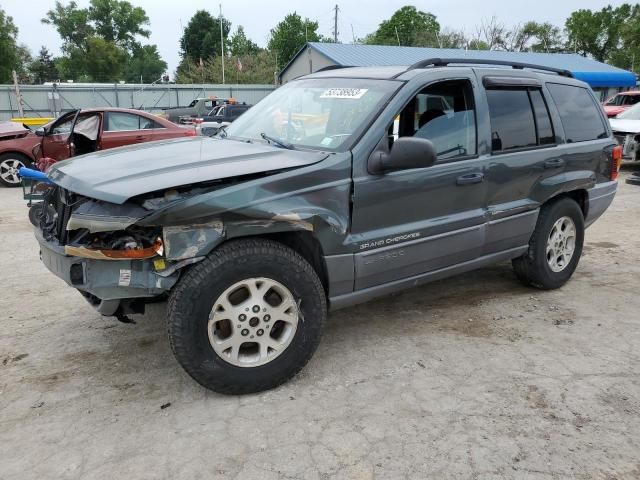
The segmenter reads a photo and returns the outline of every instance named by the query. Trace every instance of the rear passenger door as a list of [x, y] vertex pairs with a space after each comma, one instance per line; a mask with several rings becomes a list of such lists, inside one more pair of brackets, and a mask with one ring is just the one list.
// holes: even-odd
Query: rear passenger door
[[562, 174], [565, 168], [565, 161], [559, 156], [556, 146], [559, 140], [555, 130], [549, 105], [549, 96], [539, 78], [519, 76], [498, 76], [494, 73], [481, 78], [485, 89], [491, 141], [491, 158], [487, 171], [487, 199], [488, 217], [487, 234], [484, 253], [489, 254], [516, 248], [527, 244], [536, 224], [540, 200], [536, 195], [540, 183], [549, 177]]
[[101, 149], [107, 149], [122, 146], [145, 142], [150, 140], [150, 130], [141, 130], [141, 124], [146, 125], [149, 120], [136, 114], [125, 112], [118, 112], [106, 111], [101, 144]]

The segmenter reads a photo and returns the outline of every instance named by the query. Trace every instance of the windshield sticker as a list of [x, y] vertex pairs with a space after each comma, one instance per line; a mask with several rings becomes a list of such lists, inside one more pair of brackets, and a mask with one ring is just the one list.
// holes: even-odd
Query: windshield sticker
[[333, 142], [333, 138], [329, 137], [325, 137], [321, 142], [321, 145], [324, 146], [328, 146], [332, 144]]
[[320, 98], [337, 98], [360, 99], [369, 89], [351, 88], [331, 88], [324, 91], [320, 96]]

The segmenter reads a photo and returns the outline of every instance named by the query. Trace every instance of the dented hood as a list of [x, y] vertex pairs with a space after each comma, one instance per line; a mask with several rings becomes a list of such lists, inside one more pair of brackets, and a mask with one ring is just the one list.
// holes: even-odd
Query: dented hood
[[55, 164], [48, 173], [50, 179], [58, 185], [73, 192], [96, 199], [119, 204], [134, 196], [179, 186], [270, 171], [300, 167], [318, 162], [327, 157], [327, 153], [292, 150], [288, 150], [261, 143], [251, 143], [206, 137], [187, 137], [173, 140], [153, 142], [101, 151], [81, 156]]

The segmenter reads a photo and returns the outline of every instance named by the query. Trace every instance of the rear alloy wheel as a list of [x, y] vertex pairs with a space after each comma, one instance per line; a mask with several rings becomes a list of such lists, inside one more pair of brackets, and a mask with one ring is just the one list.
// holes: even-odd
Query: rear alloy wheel
[[9, 153], [7, 154], [0, 155], [0, 184], [1, 184], [7, 187], [16, 187], [20, 185], [20, 179], [18, 174], [20, 167], [28, 167], [32, 164], [24, 155]]
[[546, 250], [546, 256], [549, 266], [553, 272], [560, 272], [568, 266], [574, 254], [576, 241], [576, 228], [572, 219], [567, 216], [563, 216], [555, 222], [549, 234]]
[[577, 203], [573, 199], [565, 197], [544, 205], [541, 209], [534, 232], [530, 240], [528, 252], [521, 257], [514, 259], [512, 263], [517, 277], [525, 284], [542, 289], [552, 289], [559, 288], [567, 282], [577, 267], [582, 251], [584, 236], [584, 220], [582, 211]]
[[295, 251], [280, 243], [261, 239], [231, 240], [214, 250], [208, 257], [185, 272], [171, 293], [167, 311], [169, 340], [176, 358], [189, 375], [206, 388], [220, 393], [241, 394], [261, 391], [276, 387], [298, 373], [312, 356], [319, 344], [327, 313], [326, 295], [320, 279], [311, 265]]

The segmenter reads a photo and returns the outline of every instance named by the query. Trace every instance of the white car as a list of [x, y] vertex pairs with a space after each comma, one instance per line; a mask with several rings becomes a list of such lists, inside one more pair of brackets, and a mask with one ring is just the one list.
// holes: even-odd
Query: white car
[[623, 158], [635, 161], [640, 161], [640, 103], [639, 103], [610, 119], [610, 123], [614, 136], [618, 142], [623, 148]]

